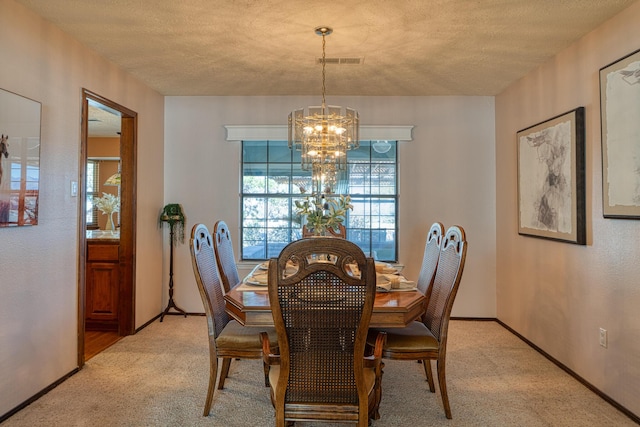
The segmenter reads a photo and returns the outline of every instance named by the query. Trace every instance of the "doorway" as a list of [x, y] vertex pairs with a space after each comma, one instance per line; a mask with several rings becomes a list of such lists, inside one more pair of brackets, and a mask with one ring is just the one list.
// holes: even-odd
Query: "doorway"
[[[87, 359], [122, 337], [135, 333], [135, 279], [136, 169], [137, 113], [83, 88], [82, 97], [81, 160], [79, 183], [80, 236], [79, 241], [78, 366], [82, 367]], [[114, 215], [108, 215], [115, 225], [111, 227], [111, 221], [91, 219], [98, 216], [94, 201], [106, 188], [101, 185], [115, 186], [107, 191], [111, 200], [116, 196], [119, 203], [119, 211]], [[96, 138], [96, 128], [101, 128], [105, 135], [113, 134], [111, 140], [115, 140], [115, 150], [104, 156], [89, 155]], [[99, 159], [104, 162], [106, 173], [101, 176], [98, 172]], [[117, 163], [117, 174], [113, 169], [113, 163]]]

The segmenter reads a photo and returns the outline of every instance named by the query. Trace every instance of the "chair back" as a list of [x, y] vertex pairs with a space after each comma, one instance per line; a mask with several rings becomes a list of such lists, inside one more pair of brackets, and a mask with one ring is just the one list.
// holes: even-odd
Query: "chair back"
[[208, 324], [209, 336], [215, 339], [231, 319], [224, 309], [225, 304], [221, 285], [216, 264], [214, 253], [213, 240], [207, 228], [204, 224], [195, 224], [192, 229], [190, 241], [190, 249], [193, 269], [198, 287], [203, 303]]
[[421, 292], [428, 298], [434, 278], [440, 254], [444, 232], [444, 225], [438, 221], [432, 224], [427, 237], [419, 276], [417, 284], [417, 289]]
[[[327, 228], [326, 231], [329, 234], [328, 237], [337, 237], [346, 239], [346, 228], [343, 224], [338, 224], [338, 230], [331, 228]], [[302, 229], [302, 238], [314, 237], [316, 236], [313, 228], [310, 228], [305, 224]]]
[[445, 348], [449, 318], [463, 272], [466, 258], [467, 245], [465, 233], [461, 226], [452, 226], [447, 231], [443, 240], [435, 276], [423, 321], [426, 326], [440, 343], [440, 348]]
[[[286, 405], [300, 405], [320, 411], [338, 403], [341, 408], [350, 407], [367, 419], [368, 391], [365, 387], [363, 365], [366, 337], [374, 303], [376, 284], [375, 265], [372, 258], [367, 258], [357, 245], [347, 240], [328, 237], [315, 237], [294, 241], [285, 247], [278, 258], [271, 259], [269, 267], [269, 296], [278, 338], [281, 362], [275, 402], [277, 412], [284, 414]], [[333, 416], [337, 416], [333, 406]]]
[[224, 221], [220, 220], [215, 223], [214, 228], [214, 247], [217, 266], [224, 291], [226, 293], [240, 283], [240, 279], [235, 258], [230, 234], [228, 226]]

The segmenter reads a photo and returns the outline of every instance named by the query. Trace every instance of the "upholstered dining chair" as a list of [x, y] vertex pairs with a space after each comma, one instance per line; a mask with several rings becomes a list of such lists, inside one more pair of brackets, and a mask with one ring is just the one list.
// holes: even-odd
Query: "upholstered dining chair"
[[[327, 237], [296, 240], [285, 247], [278, 258], [270, 260], [268, 291], [279, 344], [279, 356], [270, 351], [267, 334], [263, 335], [265, 361], [272, 366], [269, 375], [271, 398], [276, 414], [276, 426], [281, 427], [296, 421], [349, 421], [361, 427], [367, 426], [370, 418], [377, 419], [381, 393], [381, 355], [384, 333], [375, 339], [377, 346], [372, 357], [366, 358], [364, 354], [368, 327], [372, 313], [376, 286], [375, 266], [372, 258], [367, 258], [357, 245], [346, 240]], [[298, 266], [292, 274], [291, 264]]]
[[431, 393], [435, 390], [430, 364], [432, 360], [436, 360], [439, 386], [446, 417], [451, 420], [452, 416], [447, 393], [445, 370], [447, 335], [450, 315], [463, 272], [466, 258], [467, 245], [465, 233], [462, 227], [452, 226], [447, 231], [443, 239], [440, 254], [425, 313], [420, 321], [415, 321], [404, 328], [370, 329], [368, 339], [368, 346], [375, 346], [379, 332], [386, 332], [387, 339], [382, 352], [383, 358], [402, 360], [420, 360], [424, 364]]
[[234, 254], [230, 231], [227, 225], [224, 221], [220, 220], [215, 223], [213, 232], [214, 236], [214, 249], [217, 266], [224, 291], [226, 293], [240, 283], [240, 279]]
[[[332, 228], [327, 228], [327, 233], [329, 233], [329, 237], [337, 237], [346, 239], [346, 228], [343, 224], [338, 224], [338, 229], [336, 230]], [[305, 224], [302, 229], [302, 237], [304, 238], [311, 237], [315, 237], [314, 229], [310, 228]]]
[[[210, 371], [208, 391], [205, 403], [204, 416], [209, 416], [218, 372], [218, 357], [223, 359], [217, 388], [222, 389], [227, 376], [232, 358], [262, 359], [262, 338], [260, 334], [264, 334], [269, 343], [277, 348], [277, 336], [273, 327], [245, 327], [230, 318], [224, 308], [224, 301], [222, 289], [215, 260], [212, 237], [204, 224], [195, 224], [191, 231], [190, 247], [193, 269], [204, 307], [207, 320], [210, 358]], [[265, 363], [264, 370], [265, 386], [268, 386], [268, 367]]]

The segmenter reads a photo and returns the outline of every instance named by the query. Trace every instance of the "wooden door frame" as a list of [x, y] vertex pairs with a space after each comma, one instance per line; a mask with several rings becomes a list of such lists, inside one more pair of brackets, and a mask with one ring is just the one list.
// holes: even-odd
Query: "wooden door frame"
[[79, 246], [78, 269], [79, 273], [78, 294], [78, 365], [80, 369], [84, 364], [84, 359], [86, 300], [86, 291], [85, 287], [86, 279], [86, 166], [88, 142], [88, 108], [89, 100], [95, 101], [121, 113], [121, 128], [120, 151], [121, 173], [120, 249], [119, 254], [120, 283], [118, 303], [118, 313], [119, 335], [124, 336], [135, 333], [135, 267], [136, 227], [137, 131], [137, 113], [90, 91], [83, 88], [82, 95], [81, 144], [80, 154], [79, 181]]

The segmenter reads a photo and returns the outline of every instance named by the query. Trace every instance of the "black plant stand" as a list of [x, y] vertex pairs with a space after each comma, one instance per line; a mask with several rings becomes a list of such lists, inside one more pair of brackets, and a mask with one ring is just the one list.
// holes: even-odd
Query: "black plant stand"
[[[187, 313], [176, 305], [173, 299], [173, 264], [174, 242], [174, 233], [175, 223], [170, 222], [170, 261], [169, 284], [169, 299], [167, 307], [161, 315], [160, 322], [162, 322], [165, 315], [178, 315], [182, 314], [187, 318]], [[173, 308], [178, 312], [172, 312], [168, 311]]]

